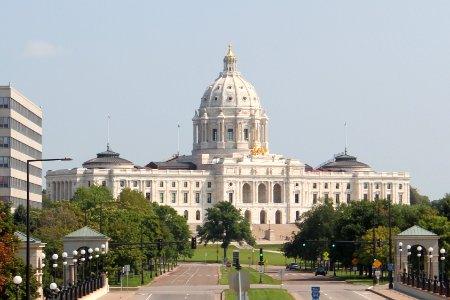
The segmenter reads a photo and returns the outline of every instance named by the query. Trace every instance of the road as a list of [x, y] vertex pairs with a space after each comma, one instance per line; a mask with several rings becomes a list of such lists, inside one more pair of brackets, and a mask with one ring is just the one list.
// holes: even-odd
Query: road
[[[181, 264], [173, 271], [165, 274], [157, 278], [152, 284], [141, 287], [138, 291], [130, 292], [126, 295], [120, 295], [113, 292], [101, 298], [103, 300], [117, 300], [115, 299], [137, 300], [218, 300], [222, 291], [229, 287], [218, 285], [218, 275], [219, 265], [215, 264], [190, 264]], [[320, 286], [321, 291], [320, 300], [378, 300], [387, 299], [366, 290], [367, 286], [361, 285], [352, 285], [327, 276], [314, 276], [314, 274], [295, 271], [286, 271], [283, 280], [283, 284], [281, 287], [286, 289], [294, 296], [296, 300], [311, 300], [311, 286]], [[267, 267], [266, 274], [279, 279], [278, 271], [281, 267]], [[280, 285], [261, 285], [251, 285], [251, 288], [280, 288]]]

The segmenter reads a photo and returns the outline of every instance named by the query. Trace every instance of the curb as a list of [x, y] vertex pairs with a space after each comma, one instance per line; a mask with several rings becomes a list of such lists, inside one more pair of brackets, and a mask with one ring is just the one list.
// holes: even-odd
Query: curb
[[389, 296], [384, 293], [381, 292], [374, 289], [373, 288], [375, 287], [371, 286], [365, 290], [368, 291], [369, 291], [373, 293], [383, 297], [390, 300], [396, 300], [396, 299]]

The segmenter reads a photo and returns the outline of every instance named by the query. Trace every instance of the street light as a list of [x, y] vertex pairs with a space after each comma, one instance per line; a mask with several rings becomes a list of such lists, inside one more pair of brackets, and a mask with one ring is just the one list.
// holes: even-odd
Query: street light
[[78, 260], [77, 258], [78, 252], [77, 250], [73, 250], [72, 254], [73, 256], [74, 270], [73, 283], [74, 285], [77, 284], [78, 278], [77, 279], [78, 275], [78, 268], [77, 264]]
[[422, 248], [423, 247], [419, 246], [417, 248], [418, 265], [418, 275], [420, 276], [421, 271], [420, 266], [420, 260]]
[[80, 251], [81, 257], [80, 261], [81, 259], [82, 269], [82, 277], [83, 283], [85, 279], [84, 264], [86, 251], [83, 249]]
[[445, 260], [445, 256], [446, 250], [443, 248], [440, 249], [440, 253], [441, 267], [441, 272], [439, 276], [439, 281], [441, 282], [441, 286], [444, 278], [443, 274], [445, 274], [445, 264], [444, 266]]
[[19, 285], [20, 285], [22, 281], [22, 277], [17, 275], [13, 279], [14, 285], [15, 283], [17, 288], [16, 291], [16, 300], [19, 300]]
[[88, 255], [89, 263], [89, 273], [88, 280], [91, 276], [91, 265], [92, 257], [93, 249], [91, 248], [88, 249], [89, 257]]
[[56, 299], [55, 298], [54, 296], [59, 292], [57, 284], [55, 282], [51, 282], [53, 283], [50, 283], [50, 288], [52, 295], [52, 299]]
[[70, 158], [54, 158], [50, 159], [32, 159], [26, 161], [27, 167], [27, 184], [26, 188], [27, 192], [26, 217], [26, 236], [27, 234], [26, 241], [26, 299], [31, 300], [30, 285], [30, 271], [31, 267], [30, 260], [30, 219], [29, 214], [30, 192], [30, 188], [29, 171], [30, 163], [36, 162], [53, 161], [68, 161], [73, 160]]
[[432, 271], [432, 264], [433, 250], [435, 250], [431, 247], [429, 247], [428, 250], [429, 266], [428, 270], [429, 272], [429, 277], [427, 278], [431, 279], [433, 278], [432, 273], [431, 275]]
[[53, 254], [52, 256], [53, 262], [53, 266], [52, 264], [53, 270], [53, 280], [56, 281], [56, 269], [58, 265], [57, 264], [58, 255], [57, 254]]
[[67, 260], [68, 254], [67, 252], [63, 252], [62, 254], [63, 262], [63, 287], [61, 288], [65, 289], [66, 285], [66, 272]]
[[410, 261], [411, 251], [411, 245], [408, 244], [407, 247], [407, 262], [408, 274], [412, 273], [411, 272], [410, 268], [411, 270], [410, 263], [412, 266], [412, 262]]
[[388, 216], [389, 236], [389, 263], [390, 265], [388, 269], [389, 281], [389, 289], [393, 289], [393, 284], [392, 269], [393, 271], [392, 264], [392, 235], [391, 216], [391, 202], [392, 201], [388, 200]]
[[95, 253], [96, 263], [96, 276], [98, 276], [98, 268], [99, 252], [100, 251], [99, 247], [96, 247], [94, 250], [96, 254]]
[[400, 275], [402, 272], [402, 252], [403, 248], [402, 250], [403, 243], [401, 242], [400, 241], [398, 245], [399, 247], [400, 263]]

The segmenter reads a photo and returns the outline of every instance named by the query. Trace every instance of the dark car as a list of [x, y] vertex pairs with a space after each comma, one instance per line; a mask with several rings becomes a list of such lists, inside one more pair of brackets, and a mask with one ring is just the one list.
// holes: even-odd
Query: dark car
[[327, 274], [327, 270], [326, 272], [325, 268], [321, 267], [318, 267], [315, 272], [315, 276], [320, 275], [326, 276], [325, 275]]
[[299, 265], [296, 263], [289, 263], [286, 267], [287, 270], [299, 270]]

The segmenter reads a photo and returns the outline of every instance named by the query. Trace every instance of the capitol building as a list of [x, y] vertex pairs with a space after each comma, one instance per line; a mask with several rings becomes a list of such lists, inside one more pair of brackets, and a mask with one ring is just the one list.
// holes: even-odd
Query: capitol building
[[191, 156], [176, 156], [164, 162], [150, 162], [145, 166], [137, 166], [131, 161], [123, 158], [108, 145], [106, 151], [97, 154], [95, 158], [88, 160], [79, 168], [47, 171], [46, 176], [47, 191], [52, 201], [71, 199], [78, 188], [99, 185], [107, 187], [116, 198], [124, 188], [140, 191], [149, 201], [171, 206], [187, 219], [191, 226], [203, 223], [206, 209], [221, 201], [230, 201], [253, 224], [287, 224], [292, 223], [315, 205], [329, 200], [336, 205], [352, 201], [386, 199], [398, 204], [409, 204], [410, 175], [405, 172], [376, 172], [368, 165], [358, 161], [356, 157], [348, 154], [346, 150], [318, 168], [313, 168], [293, 158], [287, 158], [269, 151], [269, 118], [252, 84], [243, 78], [237, 67], [237, 59], [230, 45], [223, 61], [223, 69], [218, 78], [209, 85], [200, 100], [200, 104], [193, 117], [193, 146]]

